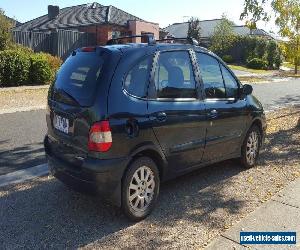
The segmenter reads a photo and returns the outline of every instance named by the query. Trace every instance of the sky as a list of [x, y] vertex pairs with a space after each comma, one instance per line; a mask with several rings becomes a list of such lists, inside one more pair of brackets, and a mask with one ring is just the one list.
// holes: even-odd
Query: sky
[[[240, 13], [242, 12], [244, 0], [153, 0], [149, 1], [143, 0], [114, 0], [98, 0], [97, 2], [103, 5], [112, 5], [141, 18], [147, 21], [159, 23], [160, 27], [163, 28], [170, 24], [186, 21], [192, 16], [197, 17], [201, 20], [220, 18], [223, 12], [227, 15], [227, 17], [239, 25], [243, 25], [245, 23], [239, 20]], [[2, 8], [7, 16], [14, 18], [21, 22], [28, 21], [45, 14], [47, 14], [47, 5], [58, 5], [60, 8], [93, 2], [94, 1], [74, 0], [0, 0], [0, 8]], [[274, 30], [274, 26], [270, 24], [261, 23], [257, 26], [266, 30], [267, 31]]]

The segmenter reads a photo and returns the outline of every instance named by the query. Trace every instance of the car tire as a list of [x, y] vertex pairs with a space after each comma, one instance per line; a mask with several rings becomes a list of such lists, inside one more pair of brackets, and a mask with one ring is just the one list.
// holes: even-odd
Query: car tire
[[135, 221], [139, 221], [143, 219], [149, 215], [153, 210], [157, 200], [158, 194], [159, 196], [160, 181], [158, 169], [154, 161], [147, 157], [142, 157], [133, 161], [129, 166], [123, 178], [122, 183], [122, 209], [124, 213], [130, 220]]
[[261, 133], [259, 129], [256, 125], [253, 125], [248, 131], [244, 140], [241, 150], [241, 160], [240, 158], [243, 167], [245, 168], [249, 168], [254, 167], [256, 163], [259, 156], [259, 153], [262, 142], [262, 137]]

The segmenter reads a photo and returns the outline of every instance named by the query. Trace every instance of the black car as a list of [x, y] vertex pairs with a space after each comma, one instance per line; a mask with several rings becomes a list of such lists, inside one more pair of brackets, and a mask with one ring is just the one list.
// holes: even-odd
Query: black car
[[146, 35], [149, 43], [137, 43], [118, 44], [122, 39], [111, 40], [107, 46], [85, 47], [74, 51], [61, 67], [54, 82], [49, 89], [47, 119], [48, 132], [44, 141], [45, 149], [51, 173], [67, 185], [75, 189], [95, 192], [123, 209], [124, 213], [132, 220], [142, 220], [152, 211], [158, 197], [161, 182], [201, 167], [231, 158], [239, 158], [246, 169], [255, 165], [266, 130], [265, 115], [261, 104], [252, 94], [251, 85], [242, 85], [233, 73], [219, 57], [204, 48], [197, 46], [193, 39], [187, 39], [188, 43], [156, 41], [152, 36]]

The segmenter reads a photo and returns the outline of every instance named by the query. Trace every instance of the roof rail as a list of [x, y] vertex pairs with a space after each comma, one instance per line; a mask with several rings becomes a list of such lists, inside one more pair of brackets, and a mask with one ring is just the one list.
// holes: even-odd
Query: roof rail
[[184, 40], [188, 42], [189, 44], [198, 46], [199, 44], [199, 42], [195, 39], [192, 37], [188, 37], [180, 38], [170, 37], [172, 38], [168, 38], [157, 40], [156, 41], [156, 42], [171, 41], [184, 41]]
[[135, 38], [147, 38], [148, 45], [151, 45], [156, 44], [156, 41], [153, 34], [151, 33], [146, 33], [141, 35], [125, 36], [111, 39], [107, 41], [106, 45], [109, 45], [118, 44], [118, 41], [126, 39]]

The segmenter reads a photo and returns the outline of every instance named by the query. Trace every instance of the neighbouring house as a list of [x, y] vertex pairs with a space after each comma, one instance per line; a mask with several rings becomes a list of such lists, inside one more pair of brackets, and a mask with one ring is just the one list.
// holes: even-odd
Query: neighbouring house
[[[164, 36], [159, 38], [163, 38], [167, 36], [178, 38], [187, 37], [189, 22], [184, 22], [182, 23], [175, 23], [166, 27], [160, 31], [160, 34]], [[201, 43], [205, 45], [209, 45], [211, 35], [213, 34], [215, 28], [222, 19], [213, 19], [211, 20], [204, 20], [200, 21], [201, 33]], [[274, 39], [274, 37], [273, 36], [262, 29], [256, 29], [251, 31], [247, 26], [243, 26], [235, 25], [233, 27], [234, 32], [238, 35], [251, 35], [255, 36], [264, 37], [268, 39]]]
[[[15, 28], [14, 31], [35, 32], [50, 32], [54, 30], [69, 30], [88, 33], [94, 35], [96, 45], [104, 45], [109, 39], [121, 36], [134, 35], [140, 35], [144, 33], [152, 33], [157, 38], [159, 38], [159, 25], [156, 23], [149, 22], [128, 13], [112, 5], [106, 6], [96, 3], [89, 4], [86, 4], [59, 9], [59, 6], [48, 5], [48, 14], [39, 17], [25, 23]], [[136, 38], [131, 42], [144, 42], [145, 39]]]

